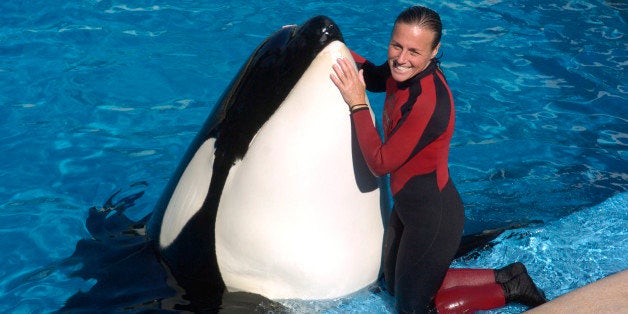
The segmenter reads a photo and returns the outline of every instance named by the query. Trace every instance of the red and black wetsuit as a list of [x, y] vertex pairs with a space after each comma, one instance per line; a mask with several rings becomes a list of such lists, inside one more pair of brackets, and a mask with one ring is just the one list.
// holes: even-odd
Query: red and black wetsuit
[[367, 89], [373, 92], [386, 92], [383, 120], [384, 140], [382, 141], [373, 123], [368, 110], [358, 110], [351, 114], [361, 150], [371, 171], [378, 176], [390, 173], [390, 181], [394, 204], [394, 208], [386, 233], [384, 247], [384, 271], [387, 288], [395, 297], [397, 309], [401, 312], [425, 312], [431, 305], [460, 243], [464, 222], [464, 209], [458, 192], [449, 176], [448, 167], [448, 152], [454, 128], [454, 104], [451, 92], [442, 72], [434, 61], [423, 71], [407, 81], [397, 82], [391, 77], [388, 65], [376, 66], [355, 53], [353, 57], [363, 70]]

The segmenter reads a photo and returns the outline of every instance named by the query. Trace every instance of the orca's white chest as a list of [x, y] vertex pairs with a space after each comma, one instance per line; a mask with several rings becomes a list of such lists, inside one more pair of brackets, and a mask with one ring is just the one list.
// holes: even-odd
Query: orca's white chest
[[262, 127], [251, 142], [247, 154], [233, 166], [225, 184], [216, 218], [216, 252], [221, 275], [229, 289], [258, 293], [273, 299], [323, 299], [339, 297], [356, 291], [376, 281], [380, 266], [383, 226], [380, 211], [379, 190], [363, 193], [359, 191], [354, 175], [351, 142], [351, 127], [348, 109], [340, 94], [329, 78], [332, 65], [338, 57], [352, 58], [348, 50], [341, 42], [334, 42], [319, 54], [278, 109]]

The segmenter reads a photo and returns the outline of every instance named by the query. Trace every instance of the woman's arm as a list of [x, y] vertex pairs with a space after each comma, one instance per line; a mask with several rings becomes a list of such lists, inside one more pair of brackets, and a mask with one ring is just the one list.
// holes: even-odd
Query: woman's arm
[[379, 66], [375, 65], [363, 57], [352, 50], [350, 50], [351, 54], [355, 61], [357, 65], [358, 69], [364, 70], [364, 79], [367, 90], [371, 92], [385, 92], [387, 79], [390, 77], [390, 68], [386, 62]]
[[423, 102], [421, 103], [416, 103], [410, 111], [406, 112], [395, 130], [384, 143], [381, 138], [374, 125], [370, 114], [367, 110], [353, 112], [352, 117], [362, 153], [368, 166], [375, 175], [380, 176], [393, 172], [402, 166], [415, 154], [417, 149], [421, 149], [425, 147], [427, 139], [433, 136], [432, 132], [435, 131], [442, 134], [441, 130], [436, 130], [429, 126], [432, 120], [431, 126], [436, 124], [433, 121], [436, 102]]

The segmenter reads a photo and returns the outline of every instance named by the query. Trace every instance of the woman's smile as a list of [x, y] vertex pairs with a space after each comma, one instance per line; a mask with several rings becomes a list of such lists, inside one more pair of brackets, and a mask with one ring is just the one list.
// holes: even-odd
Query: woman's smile
[[433, 48], [435, 33], [431, 30], [423, 28], [417, 25], [411, 24], [400, 23], [395, 26], [389, 45], [388, 54], [388, 61], [392, 76], [395, 81], [400, 82], [406, 81], [422, 71], [429, 65], [431, 61], [437, 54], [440, 44]]

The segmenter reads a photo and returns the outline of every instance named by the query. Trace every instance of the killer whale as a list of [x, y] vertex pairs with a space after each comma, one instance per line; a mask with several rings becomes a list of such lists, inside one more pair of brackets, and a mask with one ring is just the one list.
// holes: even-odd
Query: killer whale
[[155, 248], [180, 285], [185, 288], [188, 298], [203, 307], [217, 307], [208, 295], [221, 295], [225, 290], [250, 292], [274, 299], [324, 299], [347, 295], [376, 281], [379, 273], [383, 227], [377, 179], [371, 175], [355, 145], [344, 100], [328, 78], [333, 62], [340, 57], [351, 58], [338, 28], [331, 19], [319, 15], [298, 26], [286, 26], [274, 33], [257, 48], [222, 97], [191, 144], [156, 206], [147, 225], [147, 235], [155, 244]]
[[[152, 213], [137, 221], [129, 219], [125, 213], [143, 193], [146, 182], [134, 184], [132, 192], [116, 192], [99, 208], [90, 208], [86, 226], [92, 237], [78, 241], [75, 253], [61, 264], [72, 269], [72, 275], [98, 282], [87, 292], [80, 291], [68, 299], [61, 311], [110, 311], [114, 309], [183, 310], [198, 312], [211, 312], [239, 310], [284, 312], [282, 305], [268, 298], [323, 298], [345, 294], [377, 279], [380, 260], [382, 228], [381, 218], [388, 215], [386, 205], [381, 208], [377, 196], [389, 197], [378, 190], [378, 182], [365, 165], [350, 126], [346, 107], [329, 79], [330, 64], [339, 56], [351, 58], [338, 29], [329, 18], [317, 17], [301, 26], [285, 27], [273, 34], [256, 49], [224, 94], [189, 147]], [[459, 256], [486, 245], [507, 227], [463, 237]], [[276, 212], [242, 211], [243, 207], [250, 209], [270, 208]], [[242, 237], [258, 241], [256, 246], [242, 242]], [[332, 190], [315, 190], [322, 183], [328, 185]], [[266, 250], [269, 238], [275, 245], [274, 250]], [[279, 160], [284, 155], [292, 158]]]

